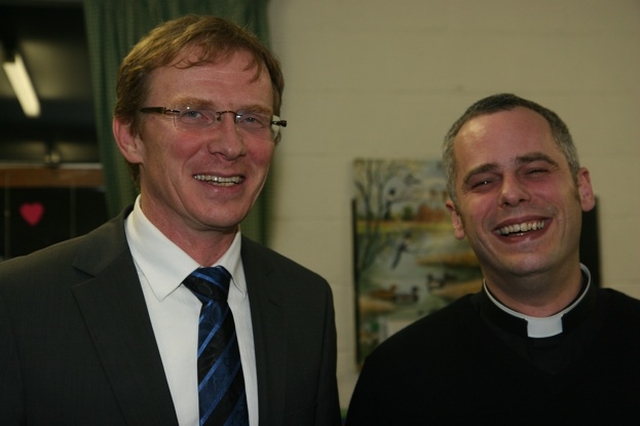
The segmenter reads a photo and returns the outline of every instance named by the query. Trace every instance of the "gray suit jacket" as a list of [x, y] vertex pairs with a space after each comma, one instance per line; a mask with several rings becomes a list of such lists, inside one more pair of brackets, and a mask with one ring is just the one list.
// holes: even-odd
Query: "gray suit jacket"
[[[124, 219], [130, 210], [85, 236], [55, 245], [30, 255], [0, 263], [0, 424], [109, 425], [177, 425], [177, 419], [137, 273], [124, 235]], [[244, 238], [242, 244], [242, 256], [250, 298], [257, 365], [260, 425], [336, 425], [340, 422], [336, 378], [336, 338], [332, 294], [326, 281], [314, 273], [268, 249]]]

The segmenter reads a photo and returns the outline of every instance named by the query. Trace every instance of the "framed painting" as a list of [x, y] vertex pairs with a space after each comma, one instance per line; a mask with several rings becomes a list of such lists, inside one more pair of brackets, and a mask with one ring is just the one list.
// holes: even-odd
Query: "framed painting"
[[447, 194], [442, 165], [439, 160], [411, 160], [355, 159], [353, 165], [355, 195], [353, 202], [354, 269], [356, 293], [357, 365], [381, 342], [410, 323], [443, 307], [465, 294], [477, 292], [481, 288], [482, 278], [477, 260], [466, 240], [460, 241], [454, 237], [450, 217], [445, 205]]

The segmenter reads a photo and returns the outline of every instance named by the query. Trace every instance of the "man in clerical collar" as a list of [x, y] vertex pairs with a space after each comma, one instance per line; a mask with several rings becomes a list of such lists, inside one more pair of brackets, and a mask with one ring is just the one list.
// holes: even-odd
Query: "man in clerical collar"
[[617, 424], [640, 417], [640, 302], [612, 289], [598, 289], [591, 282], [589, 269], [580, 263], [579, 243], [583, 213], [596, 206], [588, 169], [580, 166], [577, 152], [566, 124], [552, 111], [536, 103], [511, 94], [498, 94], [477, 101], [454, 123], [444, 139], [443, 162], [450, 199], [445, 203], [451, 214], [455, 237], [468, 240], [478, 259], [485, 281], [480, 293], [465, 296], [445, 308], [414, 323], [382, 343], [365, 362], [349, 407], [347, 425], [440, 424], [561, 424], [569, 422]]

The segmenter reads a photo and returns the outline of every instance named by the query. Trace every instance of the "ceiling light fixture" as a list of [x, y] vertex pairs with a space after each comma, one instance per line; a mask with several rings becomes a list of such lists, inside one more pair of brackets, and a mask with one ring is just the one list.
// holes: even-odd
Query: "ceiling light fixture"
[[26, 116], [31, 117], [38, 117], [40, 114], [40, 104], [36, 94], [32, 83], [21, 56], [17, 52], [12, 55], [7, 55], [3, 63], [3, 67], [5, 72], [23, 110]]

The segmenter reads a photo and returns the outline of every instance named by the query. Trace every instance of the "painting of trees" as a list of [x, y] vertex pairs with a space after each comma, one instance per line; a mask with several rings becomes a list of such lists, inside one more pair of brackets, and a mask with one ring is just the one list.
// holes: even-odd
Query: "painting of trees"
[[[477, 287], [478, 270], [475, 258], [466, 244], [454, 238], [445, 203], [447, 196], [441, 162], [436, 160], [410, 160], [358, 159], [353, 162], [353, 179], [355, 191], [353, 202], [354, 250], [354, 268], [358, 305], [358, 362], [381, 341], [405, 325], [444, 306], [459, 294]], [[464, 287], [450, 285], [459, 282], [473, 283]]]

